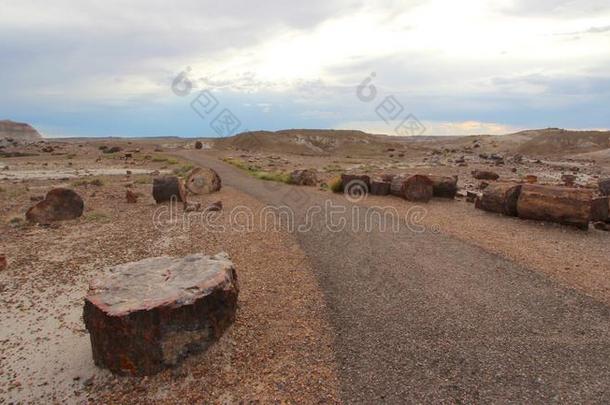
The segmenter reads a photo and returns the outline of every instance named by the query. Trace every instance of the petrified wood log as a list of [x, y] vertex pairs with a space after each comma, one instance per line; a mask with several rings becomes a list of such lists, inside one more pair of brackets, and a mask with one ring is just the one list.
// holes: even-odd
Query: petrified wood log
[[350, 187], [365, 188], [368, 193], [370, 189], [370, 176], [366, 175], [360, 175], [342, 174], [341, 177], [342, 187], [342, 191], [350, 193]]
[[583, 189], [537, 185], [523, 185], [521, 193], [518, 200], [517, 210], [520, 218], [555, 222], [567, 225], [575, 226], [582, 229], [588, 229], [589, 222], [591, 214], [591, 204], [593, 195], [591, 190]]
[[517, 216], [517, 207], [518, 199], [523, 185], [511, 183], [494, 183], [485, 188], [481, 197], [477, 199], [475, 207], [486, 211], [498, 213], [509, 216]]
[[608, 179], [603, 179], [599, 180], [598, 185], [600, 191], [602, 195], [606, 196], [610, 196], [610, 178], [606, 178]]
[[414, 175], [406, 178], [402, 177], [395, 177], [390, 184], [390, 190], [392, 195], [398, 196], [414, 202], [428, 202], [433, 196], [433, 182], [429, 177], [421, 175]]
[[47, 224], [51, 222], [74, 219], [82, 215], [84, 208], [84, 203], [82, 199], [77, 193], [72, 190], [63, 188], [57, 188], [49, 191], [44, 199], [29, 209], [26, 213], [26, 218], [28, 221], [42, 224]]
[[183, 183], [178, 177], [170, 176], [158, 177], [153, 180], [153, 197], [157, 204], [169, 201], [174, 197], [177, 202], [186, 202], [186, 192]]
[[92, 281], [84, 304], [84, 322], [90, 334], [93, 358], [96, 365], [122, 375], [151, 375], [176, 364], [189, 354], [203, 350], [219, 338], [230, 324], [234, 321], [238, 295], [237, 277], [233, 264], [224, 252], [213, 256], [195, 254], [182, 258], [160, 257], [120, 265], [113, 268], [107, 276]]
[[188, 191], [195, 195], [208, 194], [219, 191], [221, 188], [221, 179], [217, 172], [209, 168], [195, 168], [190, 173], [186, 181], [186, 187]]
[[370, 190], [370, 194], [372, 195], [381, 196], [385, 196], [390, 194], [390, 183], [385, 181], [381, 181], [373, 180], [372, 182], [371, 180]]
[[434, 197], [447, 198], [454, 199], [458, 190], [458, 185], [457, 187], [458, 179], [457, 175], [453, 177], [445, 176], [427, 176], [432, 180], [433, 184], [433, 193]]
[[591, 221], [596, 222], [596, 221], [607, 222], [609, 218], [609, 203], [610, 205], [609, 197], [598, 197], [592, 199], [591, 206]]

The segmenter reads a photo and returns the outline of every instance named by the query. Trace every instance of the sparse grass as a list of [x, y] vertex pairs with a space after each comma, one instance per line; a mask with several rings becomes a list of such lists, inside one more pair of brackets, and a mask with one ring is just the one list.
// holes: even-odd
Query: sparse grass
[[100, 178], [97, 178], [89, 180], [85, 179], [82, 179], [75, 181], [71, 183], [73, 187], [86, 186], [90, 186], [88, 185], [99, 187], [103, 186], [104, 184], [103, 180], [99, 179]]
[[176, 159], [167, 156], [161, 155], [156, 155], [152, 157], [152, 162], [161, 163], [166, 163], [170, 165], [175, 165], [179, 163]]
[[85, 220], [89, 221], [104, 222], [109, 222], [110, 218], [107, 214], [99, 212], [92, 212], [88, 213], [83, 216]]
[[270, 171], [266, 171], [262, 170], [258, 167], [249, 165], [242, 161], [235, 159], [226, 158], [222, 160], [242, 170], [247, 171], [251, 175], [256, 178], [267, 181], [272, 181], [290, 184], [290, 175], [284, 172]]
[[178, 176], [180, 176], [182, 177], [186, 175], [192, 170], [194, 166], [190, 164], [185, 164], [187, 165], [182, 165], [182, 166], [173, 170], [173, 173]]
[[332, 179], [328, 182], [331, 191], [335, 193], [341, 193], [343, 188], [342, 185], [342, 181], [340, 177]]
[[134, 180], [134, 184], [138, 184], [142, 185], [146, 184], [150, 184], [151, 182], [150, 178], [146, 176], [139, 176]]
[[341, 167], [341, 166], [334, 164], [330, 164], [330, 165], [325, 166], [324, 165], [323, 170], [330, 173], [335, 172], [342, 172], [343, 170]]

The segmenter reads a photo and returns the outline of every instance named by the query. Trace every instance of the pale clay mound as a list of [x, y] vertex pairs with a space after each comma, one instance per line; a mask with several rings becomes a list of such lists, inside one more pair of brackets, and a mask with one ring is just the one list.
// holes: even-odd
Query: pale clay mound
[[37, 142], [43, 139], [39, 132], [28, 124], [15, 122], [8, 120], [2, 120], [0, 123], [0, 145], [5, 146], [22, 145]]

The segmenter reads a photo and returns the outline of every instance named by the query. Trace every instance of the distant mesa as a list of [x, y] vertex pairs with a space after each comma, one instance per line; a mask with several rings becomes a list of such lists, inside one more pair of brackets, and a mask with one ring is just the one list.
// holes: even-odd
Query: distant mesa
[[43, 139], [38, 131], [29, 124], [16, 122], [9, 120], [0, 120], [0, 145], [5, 147], [10, 146], [17, 146], [37, 142]]

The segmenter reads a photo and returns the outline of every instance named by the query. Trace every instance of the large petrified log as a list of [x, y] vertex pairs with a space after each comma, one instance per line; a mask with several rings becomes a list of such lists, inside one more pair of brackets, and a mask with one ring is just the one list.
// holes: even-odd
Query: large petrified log
[[290, 175], [290, 183], [292, 184], [304, 186], [314, 186], [318, 183], [317, 176], [317, 171], [309, 169], [304, 170], [297, 170], [293, 171]]
[[93, 358], [96, 365], [122, 375], [151, 375], [176, 364], [189, 354], [203, 350], [219, 338], [235, 318], [239, 290], [234, 266], [224, 252], [213, 256], [195, 254], [182, 258], [160, 257], [120, 265], [113, 268], [107, 276], [92, 281], [84, 305], [84, 322], [90, 334]]
[[208, 194], [219, 191], [221, 188], [221, 179], [217, 172], [209, 168], [203, 168], [199, 167], [192, 170], [189, 174], [186, 181], [186, 187], [188, 191], [195, 195]]
[[366, 175], [362, 175], [342, 174], [341, 177], [342, 191], [348, 193], [352, 192], [351, 188], [357, 188], [360, 193], [360, 189], [364, 189], [367, 194], [370, 189], [370, 176]]
[[420, 175], [415, 175], [408, 177], [395, 177], [392, 181], [390, 187], [391, 194], [397, 196], [407, 199], [408, 201], [419, 202], [428, 202], [433, 196], [433, 181], [428, 176]]
[[567, 225], [575, 226], [582, 229], [588, 229], [589, 222], [591, 214], [591, 205], [593, 194], [591, 190], [583, 189], [525, 184], [522, 188], [518, 201], [517, 208], [519, 218], [556, 222]]
[[451, 176], [427, 176], [432, 180], [433, 184], [433, 193], [434, 197], [447, 198], [454, 199], [458, 190], [458, 176], [449, 177]]
[[390, 194], [390, 182], [385, 181], [373, 180], [372, 182], [371, 180], [370, 190], [370, 194], [372, 195], [381, 196], [385, 196]]
[[609, 203], [610, 205], [609, 197], [598, 197], [592, 199], [591, 204], [591, 221], [596, 222], [596, 221], [607, 222], [609, 218]]
[[82, 215], [84, 208], [84, 203], [81, 197], [74, 191], [70, 189], [60, 188], [56, 188], [49, 191], [44, 199], [29, 209], [26, 213], [26, 219], [31, 222], [45, 224], [56, 221], [68, 220], [77, 218]]
[[517, 205], [519, 196], [521, 192], [522, 186], [521, 184], [508, 183], [494, 183], [485, 188], [481, 197], [476, 200], [475, 207], [486, 211], [498, 213], [509, 216], [517, 216]]
[[174, 176], [167, 176], [163, 177], [158, 177], [153, 180], [153, 197], [157, 204], [169, 201], [173, 198], [178, 202], [186, 202], [186, 192], [182, 180]]

